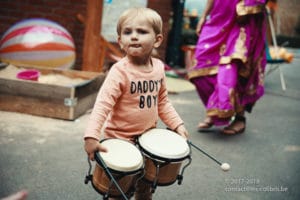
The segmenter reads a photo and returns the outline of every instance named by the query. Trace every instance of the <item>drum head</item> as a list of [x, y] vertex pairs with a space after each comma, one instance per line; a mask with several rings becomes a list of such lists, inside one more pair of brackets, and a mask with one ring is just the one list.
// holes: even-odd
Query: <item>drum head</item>
[[134, 171], [140, 169], [143, 165], [143, 158], [141, 153], [137, 147], [131, 143], [127, 141], [119, 139], [107, 139], [100, 142], [102, 143], [100, 144], [107, 148], [108, 152], [100, 152], [100, 155], [107, 166], [111, 169], [122, 172], [129, 172]]
[[190, 151], [190, 149], [188, 145], [186, 140], [181, 136], [174, 132], [166, 129], [152, 129], [142, 134], [138, 139], [139, 145], [145, 150], [156, 156], [167, 159], [180, 159], [184, 158], [189, 155]]

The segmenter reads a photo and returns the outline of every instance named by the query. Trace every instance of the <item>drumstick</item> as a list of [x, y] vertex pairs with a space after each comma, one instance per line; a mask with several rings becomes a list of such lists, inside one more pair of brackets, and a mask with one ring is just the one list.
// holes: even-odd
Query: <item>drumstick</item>
[[115, 179], [109, 170], [107, 166], [100, 155], [99, 152], [95, 152], [95, 154], [98, 156], [95, 156], [96, 159], [99, 158], [99, 160], [101, 163], [103, 167], [113, 182], [122, 195], [125, 200], [128, 200], [127, 196], [124, 193]]
[[224, 171], [228, 171], [230, 169], [230, 165], [227, 163], [222, 163], [207, 153], [192, 143], [191, 141], [187, 141], [189, 144], [198, 150], [211, 159], [221, 166], [221, 169]]

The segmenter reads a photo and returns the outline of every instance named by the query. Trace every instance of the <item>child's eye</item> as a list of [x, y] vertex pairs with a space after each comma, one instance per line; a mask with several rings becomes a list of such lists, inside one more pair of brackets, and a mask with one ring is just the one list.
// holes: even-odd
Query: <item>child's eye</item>
[[138, 31], [137, 32], [141, 34], [147, 34], [149, 32], [146, 30], [142, 29], [138, 29]]
[[128, 29], [124, 29], [126, 30], [123, 30], [123, 34], [128, 35], [129, 33], [130, 35], [132, 31]]

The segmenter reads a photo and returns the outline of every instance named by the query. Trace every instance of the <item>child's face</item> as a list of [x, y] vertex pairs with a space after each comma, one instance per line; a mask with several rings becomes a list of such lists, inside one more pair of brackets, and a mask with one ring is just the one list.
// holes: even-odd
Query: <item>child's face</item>
[[121, 32], [118, 39], [120, 47], [126, 52], [127, 56], [131, 57], [142, 58], [142, 59], [150, 56], [153, 48], [155, 48], [159, 47], [162, 41], [162, 35], [160, 34], [156, 35], [151, 25], [148, 21], [144, 19], [140, 16], [141, 17], [136, 17], [130, 20], [126, 20], [122, 25]]

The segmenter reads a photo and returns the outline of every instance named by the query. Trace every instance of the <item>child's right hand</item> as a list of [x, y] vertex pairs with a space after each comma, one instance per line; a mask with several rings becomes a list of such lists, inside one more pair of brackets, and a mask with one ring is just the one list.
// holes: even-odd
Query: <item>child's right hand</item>
[[94, 161], [94, 153], [97, 151], [107, 152], [107, 149], [100, 144], [96, 139], [92, 138], [87, 138], [86, 137], [84, 146], [86, 153], [87, 151], [88, 156], [90, 160]]

